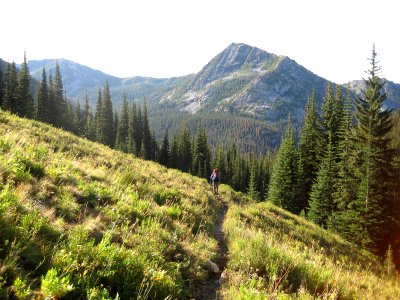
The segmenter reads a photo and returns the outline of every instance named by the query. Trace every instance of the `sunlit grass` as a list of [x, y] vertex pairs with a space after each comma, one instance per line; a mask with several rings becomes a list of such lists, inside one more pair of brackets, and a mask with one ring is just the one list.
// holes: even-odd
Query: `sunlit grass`
[[35, 121], [24, 120], [0, 111], [0, 190], [1, 210], [0, 223], [4, 224], [0, 233], [0, 295], [18, 294], [20, 298], [64, 297], [85, 299], [87, 295], [105, 295], [112, 300], [117, 294], [121, 297], [148, 297], [152, 298], [187, 297], [196, 293], [196, 286], [208, 278], [207, 261], [218, 257], [217, 244], [211, 234], [218, 205], [205, 181], [113, 150]]
[[300, 217], [291, 214], [269, 203], [234, 205], [229, 210], [225, 224], [227, 235], [230, 258], [227, 273], [227, 282], [224, 286], [224, 295], [227, 300], [237, 294], [239, 299], [248, 299], [262, 297], [284, 299], [398, 299], [400, 295], [400, 286], [397, 279], [385, 276], [379, 260], [367, 251], [360, 249], [337, 236], [324, 230]]

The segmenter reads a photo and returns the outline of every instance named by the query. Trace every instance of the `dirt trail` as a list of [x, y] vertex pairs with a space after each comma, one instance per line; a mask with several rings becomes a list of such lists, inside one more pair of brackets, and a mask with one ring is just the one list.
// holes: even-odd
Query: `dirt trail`
[[217, 217], [214, 228], [213, 233], [214, 238], [218, 241], [218, 250], [219, 258], [213, 262], [218, 266], [219, 272], [217, 273], [213, 273], [210, 278], [205, 284], [200, 293], [202, 295], [197, 299], [212, 300], [217, 300], [221, 299], [220, 295], [221, 281], [221, 275], [225, 269], [227, 264], [228, 258], [228, 250], [224, 234], [223, 225], [228, 208], [228, 204], [219, 196], [216, 197], [221, 203], [221, 207], [217, 213]]

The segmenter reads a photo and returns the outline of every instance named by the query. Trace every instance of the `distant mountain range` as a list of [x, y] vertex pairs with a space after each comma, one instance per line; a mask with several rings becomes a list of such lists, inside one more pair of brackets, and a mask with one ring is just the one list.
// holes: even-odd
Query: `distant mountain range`
[[[115, 107], [119, 107], [124, 92], [129, 99], [147, 100], [150, 116], [154, 121], [156, 134], [160, 137], [165, 129], [176, 131], [183, 120], [188, 120], [192, 127], [196, 126], [198, 119], [206, 119], [204, 126], [209, 130], [211, 125], [216, 133], [220, 127], [225, 127], [228, 119], [232, 130], [238, 131], [237, 136], [241, 136], [240, 143], [247, 139], [254, 140], [254, 134], [245, 127], [246, 122], [257, 122], [263, 133], [257, 147], [266, 144], [276, 144], [279, 140], [279, 133], [290, 112], [294, 125], [299, 125], [303, 118], [306, 99], [315, 90], [318, 105], [322, 102], [328, 80], [313, 73], [286, 56], [279, 56], [245, 44], [233, 43], [215, 57], [197, 73], [180, 77], [159, 79], [146, 77], [119, 78], [64, 59], [52, 59], [36, 61], [29, 61], [29, 67], [33, 77], [40, 79], [43, 66], [47, 73], [55, 68], [56, 60], [59, 64], [65, 89], [69, 97], [82, 100], [87, 92], [91, 103], [95, 104], [98, 90], [108, 81]], [[386, 106], [395, 109], [400, 108], [400, 85], [387, 80], [385, 88], [388, 95]], [[360, 92], [362, 81], [356, 80], [349, 84], [354, 95]], [[263, 139], [274, 134], [273, 141], [268, 143]], [[222, 137], [223, 143], [227, 143], [233, 136]], [[221, 134], [216, 134], [215, 139], [214, 143], [220, 142]]]

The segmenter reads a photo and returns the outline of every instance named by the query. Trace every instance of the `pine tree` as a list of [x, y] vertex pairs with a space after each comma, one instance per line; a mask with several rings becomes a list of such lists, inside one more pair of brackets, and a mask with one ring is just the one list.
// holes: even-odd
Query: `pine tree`
[[213, 167], [218, 169], [219, 171], [220, 178], [221, 180], [223, 179], [224, 181], [227, 174], [226, 168], [225, 155], [223, 149], [221, 145], [218, 145], [216, 153], [215, 161], [213, 165]]
[[115, 141], [114, 122], [113, 107], [112, 105], [110, 92], [108, 83], [106, 80], [106, 82], [103, 89], [102, 110], [103, 126], [104, 140], [104, 144], [105, 144], [111, 147], [114, 146]]
[[[338, 150], [337, 177], [335, 183], [335, 190], [333, 197], [337, 211], [333, 215], [331, 220], [327, 224], [330, 229], [339, 233], [347, 239], [351, 240], [354, 232], [349, 231], [349, 225], [359, 218], [355, 218], [355, 212], [349, 214], [349, 209], [352, 209], [352, 203], [355, 201], [357, 192], [355, 187], [359, 184], [355, 174], [355, 166], [356, 158], [354, 153], [355, 149], [353, 123], [353, 118], [351, 108], [351, 102], [350, 89], [348, 92], [344, 108], [342, 120], [340, 124], [338, 133], [339, 137]], [[358, 226], [354, 224], [350, 227], [354, 228]]]
[[260, 193], [257, 186], [257, 182], [258, 174], [257, 165], [256, 161], [252, 161], [254, 162], [251, 164], [250, 178], [249, 181], [248, 194], [251, 198], [257, 201], [259, 200]]
[[105, 122], [104, 118], [103, 107], [103, 101], [102, 96], [101, 89], [99, 89], [98, 94], [96, 106], [95, 121], [95, 140], [100, 143], [105, 143], [104, 122]]
[[179, 150], [178, 150], [180, 142], [178, 136], [175, 134], [174, 134], [171, 145], [170, 150], [169, 160], [169, 164], [170, 168], [178, 168], [179, 163], [180, 159], [179, 154]]
[[148, 118], [148, 114], [146, 101], [145, 99], [143, 106], [143, 119], [142, 123], [143, 137], [143, 148], [144, 158], [149, 160], [154, 159], [153, 155], [152, 142], [152, 138], [150, 130]]
[[84, 121], [83, 119], [84, 127], [84, 131], [83, 136], [90, 140], [93, 140], [94, 136], [93, 135], [93, 131], [92, 116], [90, 108], [88, 96], [86, 91], [85, 97], [84, 114]]
[[393, 166], [394, 154], [390, 146], [390, 141], [389, 134], [392, 128], [391, 111], [383, 109], [383, 103], [387, 96], [383, 91], [385, 81], [379, 77], [380, 67], [378, 66], [377, 55], [374, 45], [372, 51], [372, 55], [370, 61], [371, 66], [367, 73], [369, 76], [365, 81], [366, 87], [361, 96], [356, 98], [356, 117], [357, 125], [355, 130], [357, 142], [357, 156], [359, 159], [356, 172], [359, 178], [360, 183], [358, 187], [356, 209], [361, 218], [360, 222], [364, 229], [363, 236], [359, 237], [362, 244], [368, 247], [380, 255], [383, 256], [390, 243], [393, 224], [393, 210], [394, 206], [392, 194], [394, 181], [393, 177], [394, 171]]
[[170, 157], [170, 153], [168, 136], [168, 132], [166, 131], [165, 131], [160, 151], [159, 159], [159, 163], [165, 166], [169, 166], [170, 164], [170, 160], [169, 162]]
[[299, 141], [299, 149], [298, 160], [299, 164], [298, 177], [298, 186], [299, 208], [300, 210], [308, 210], [308, 203], [312, 185], [316, 177], [319, 166], [319, 161], [321, 150], [322, 135], [319, 126], [316, 105], [315, 93], [313, 92], [311, 96], [307, 100], [304, 122], [301, 129]]
[[129, 131], [129, 122], [128, 105], [126, 97], [126, 95], [124, 92], [123, 98], [122, 109], [120, 117], [117, 131], [116, 138], [115, 148], [122, 151], [127, 152], [128, 152], [129, 148], [129, 137], [128, 139]]
[[179, 141], [178, 145], [177, 156], [180, 158], [177, 162], [177, 166], [181, 171], [188, 172], [190, 171], [192, 163], [192, 146], [190, 133], [188, 124], [186, 121], [181, 128], [181, 130], [179, 136]]
[[137, 109], [137, 116], [136, 120], [134, 124], [134, 140], [136, 151], [136, 155], [138, 155], [138, 156], [142, 153], [143, 135], [143, 120], [140, 106], [138, 106]]
[[320, 168], [317, 175], [316, 182], [312, 186], [310, 197], [309, 208], [308, 215], [309, 219], [320, 225], [326, 227], [335, 209], [335, 205], [333, 197], [334, 190], [335, 170], [335, 163], [332, 148], [332, 143], [329, 137], [328, 148], [325, 155], [322, 161]]
[[74, 127], [74, 133], [79, 136], [82, 136], [84, 131], [83, 122], [83, 117], [81, 109], [79, 100], [78, 99], [75, 110], [73, 123]]
[[20, 108], [16, 106], [18, 106], [18, 78], [16, 66], [15, 62], [14, 61], [11, 65], [7, 65], [7, 67], [5, 77], [5, 87], [3, 103], [3, 109], [7, 110], [14, 113], [18, 113], [20, 112]]
[[297, 197], [297, 171], [298, 167], [297, 156], [294, 139], [294, 135], [289, 116], [288, 124], [283, 137], [282, 140], [273, 169], [268, 193], [267, 200], [292, 212], [296, 213], [300, 213], [300, 209]]
[[200, 122], [199, 122], [196, 139], [194, 147], [193, 156], [193, 162], [192, 173], [199, 177], [208, 178], [211, 166], [210, 167], [211, 158], [210, 151], [208, 147], [207, 139], [205, 130], [202, 126]]
[[62, 79], [60, 70], [58, 62], [56, 62], [55, 71], [55, 75], [54, 82], [52, 90], [53, 90], [53, 94], [54, 100], [53, 98], [55, 117], [54, 121], [55, 126], [66, 129], [68, 128], [67, 109], [67, 104], [65, 100]]
[[15, 111], [19, 116], [33, 118], [33, 98], [31, 93], [30, 84], [30, 74], [28, 66], [26, 57], [26, 53], [24, 53], [24, 61], [21, 68], [18, 78], [18, 93], [16, 109]]
[[35, 114], [36, 115], [36, 119], [40, 121], [49, 123], [50, 108], [49, 107], [49, 94], [45, 69], [43, 67], [42, 72], [42, 79], [37, 94]]

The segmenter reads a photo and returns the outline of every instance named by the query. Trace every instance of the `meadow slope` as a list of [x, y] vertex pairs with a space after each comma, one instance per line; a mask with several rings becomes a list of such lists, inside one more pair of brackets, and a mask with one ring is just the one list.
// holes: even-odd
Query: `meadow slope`
[[[221, 198], [214, 197], [206, 180], [158, 165], [86, 140], [39, 122], [19, 118], [0, 110], [0, 299], [200, 299], [211, 294], [207, 289], [215, 278], [211, 263], [224, 260], [225, 269], [214, 293], [221, 299], [400, 299], [400, 289], [398, 280], [388, 264], [385, 269], [373, 255], [346, 242], [339, 237], [268, 203], [257, 203], [225, 186], [221, 186]], [[218, 216], [225, 205], [229, 207], [224, 217], [223, 229], [228, 256], [226, 261], [214, 235]]]

